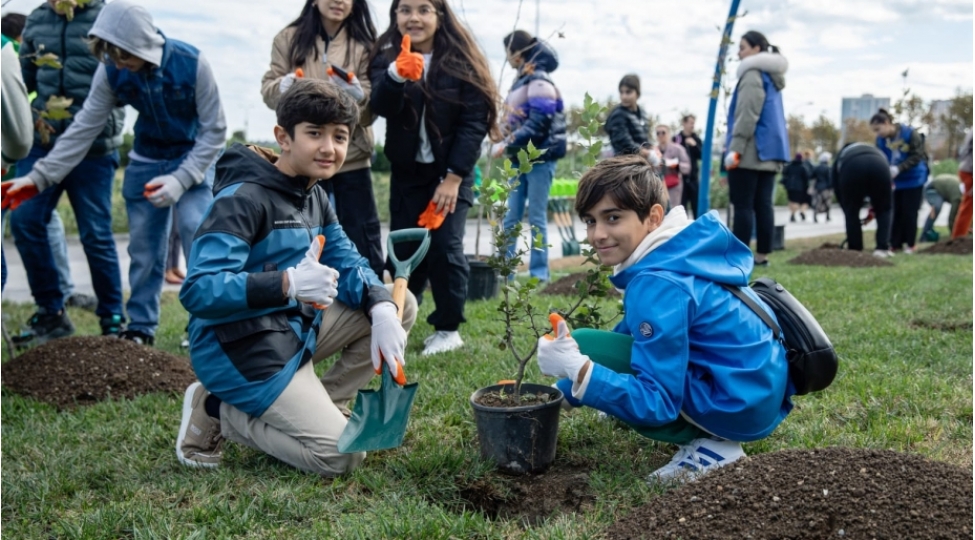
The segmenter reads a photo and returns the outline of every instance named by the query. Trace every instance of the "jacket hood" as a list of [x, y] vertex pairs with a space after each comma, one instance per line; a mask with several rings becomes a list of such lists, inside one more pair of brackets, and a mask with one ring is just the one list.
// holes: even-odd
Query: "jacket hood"
[[533, 48], [527, 62], [534, 64], [535, 70], [550, 73], [554, 72], [559, 67], [559, 62], [557, 52], [545, 41], [539, 40]]
[[143, 6], [125, 0], [116, 0], [103, 7], [88, 34], [89, 37], [97, 37], [114, 45], [155, 66], [162, 65], [164, 38], [154, 25], [150, 14]]
[[785, 74], [788, 69], [788, 62], [786, 58], [778, 53], [762, 52], [746, 58], [740, 62], [737, 71], [737, 75], [739, 79], [747, 71], [754, 69], [767, 73], [778, 90], [782, 90], [785, 86]]
[[738, 286], [747, 286], [749, 277], [753, 268], [753, 256], [751, 250], [737, 239], [728, 228], [719, 221], [717, 212], [713, 210], [692, 222], [671, 238], [651, 251], [640, 260], [610, 278], [611, 282], [618, 288], [625, 290], [629, 282], [641, 273], [661, 271], [693, 276], [715, 282]]
[[225, 188], [240, 183], [253, 183], [272, 190], [278, 191], [292, 197], [301, 198], [305, 197], [310, 192], [306, 188], [309, 178], [301, 176], [292, 177], [283, 173], [274, 166], [279, 156], [270, 149], [251, 145], [242, 145], [238, 143], [227, 149], [217, 163], [215, 180], [213, 190], [215, 195]]

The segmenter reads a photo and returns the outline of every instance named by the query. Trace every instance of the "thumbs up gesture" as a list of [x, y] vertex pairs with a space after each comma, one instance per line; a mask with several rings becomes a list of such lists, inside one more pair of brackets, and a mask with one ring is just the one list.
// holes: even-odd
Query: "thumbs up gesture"
[[548, 334], [539, 339], [537, 350], [537, 362], [543, 374], [560, 378], [568, 378], [573, 381], [577, 381], [580, 370], [590, 362], [589, 357], [581, 353], [577, 343], [571, 336], [566, 322], [560, 315], [552, 313], [549, 318], [555, 335]]
[[318, 235], [312, 242], [305, 256], [297, 266], [286, 269], [289, 282], [288, 294], [289, 298], [311, 304], [318, 309], [326, 309], [333, 301], [337, 293], [337, 281], [339, 277], [339, 272], [327, 266], [320, 264], [319, 260], [325, 241], [325, 236]]
[[418, 81], [422, 78], [424, 66], [424, 60], [422, 55], [411, 51], [411, 37], [407, 34], [402, 37], [401, 50], [395, 61], [395, 68], [399, 76], [405, 79], [413, 81]]

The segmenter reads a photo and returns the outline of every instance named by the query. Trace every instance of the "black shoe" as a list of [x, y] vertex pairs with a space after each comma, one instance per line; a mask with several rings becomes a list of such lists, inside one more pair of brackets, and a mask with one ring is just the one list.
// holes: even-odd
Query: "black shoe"
[[87, 311], [94, 312], [98, 305], [98, 301], [95, 296], [81, 293], [74, 293], [65, 299], [65, 304], [66, 306], [79, 308]]
[[767, 258], [766, 260], [760, 262], [756, 261], [754, 262], [754, 266], [757, 267], [761, 266], [762, 267], [766, 267], [770, 266], [770, 262]]
[[11, 337], [17, 348], [43, 344], [51, 340], [72, 335], [75, 329], [66, 312], [62, 310], [58, 313], [48, 313], [40, 308], [28, 321], [28, 328], [24, 329], [19, 335]]
[[104, 317], [100, 319], [100, 324], [103, 336], [118, 337], [124, 329], [124, 318], [120, 315], [116, 314], [108, 317]]
[[795, 215], [796, 214], [791, 214], [790, 218], [790, 222], [794, 223], [796, 222]]
[[802, 221], [806, 221], [806, 215], [802, 212], [800, 212], [800, 216], [802, 220]]
[[119, 335], [119, 339], [129, 340], [141, 345], [152, 346], [154, 343], [154, 337], [152, 336], [137, 330], [124, 330]]

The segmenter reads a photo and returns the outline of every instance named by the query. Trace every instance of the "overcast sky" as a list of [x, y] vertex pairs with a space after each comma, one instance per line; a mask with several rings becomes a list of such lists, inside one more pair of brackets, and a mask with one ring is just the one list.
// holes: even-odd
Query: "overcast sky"
[[[810, 120], [822, 113], [838, 123], [842, 98], [868, 93], [897, 99], [903, 87], [902, 71], [909, 68], [908, 86], [927, 100], [950, 98], [957, 88], [970, 91], [973, 83], [973, 3], [965, 0], [755, 0], [742, 0], [740, 9], [748, 13], [735, 23], [733, 53], [743, 32], [758, 29], [783, 50], [790, 63], [784, 95], [786, 113], [801, 114]], [[616, 93], [620, 77], [633, 71], [642, 77], [642, 107], [671, 124], [677, 121], [680, 110], [695, 112], [703, 128], [720, 35], [730, 4], [729, 0], [539, 0], [539, 35], [550, 40], [560, 55], [561, 67], [552, 75], [567, 104], [581, 103], [586, 91], [601, 100]], [[269, 63], [273, 36], [298, 15], [304, 0], [143, 0], [164, 34], [190, 43], [202, 49], [215, 72], [230, 130], [247, 128], [249, 140], [270, 140], [275, 115], [262, 102], [259, 82]], [[458, 16], [470, 26], [487, 55], [504, 94], [513, 79], [510, 68], [501, 71], [504, 60], [502, 38], [515, 27], [536, 32], [536, 1], [530, 0], [448, 0]], [[388, 27], [389, 2], [369, 0], [380, 33]], [[11, 0], [2, 11], [26, 13], [42, 3], [37, 0]], [[736, 65], [728, 66], [732, 78]], [[384, 132], [380, 120], [376, 132]]]

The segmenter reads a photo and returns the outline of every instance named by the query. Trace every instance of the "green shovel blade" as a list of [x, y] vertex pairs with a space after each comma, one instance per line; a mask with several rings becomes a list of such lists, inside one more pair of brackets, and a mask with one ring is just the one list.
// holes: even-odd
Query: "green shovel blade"
[[401, 386], [396, 383], [384, 363], [379, 390], [360, 390], [350, 419], [336, 445], [340, 453], [368, 452], [395, 448], [401, 445], [406, 432], [409, 415], [418, 386], [416, 382]]

